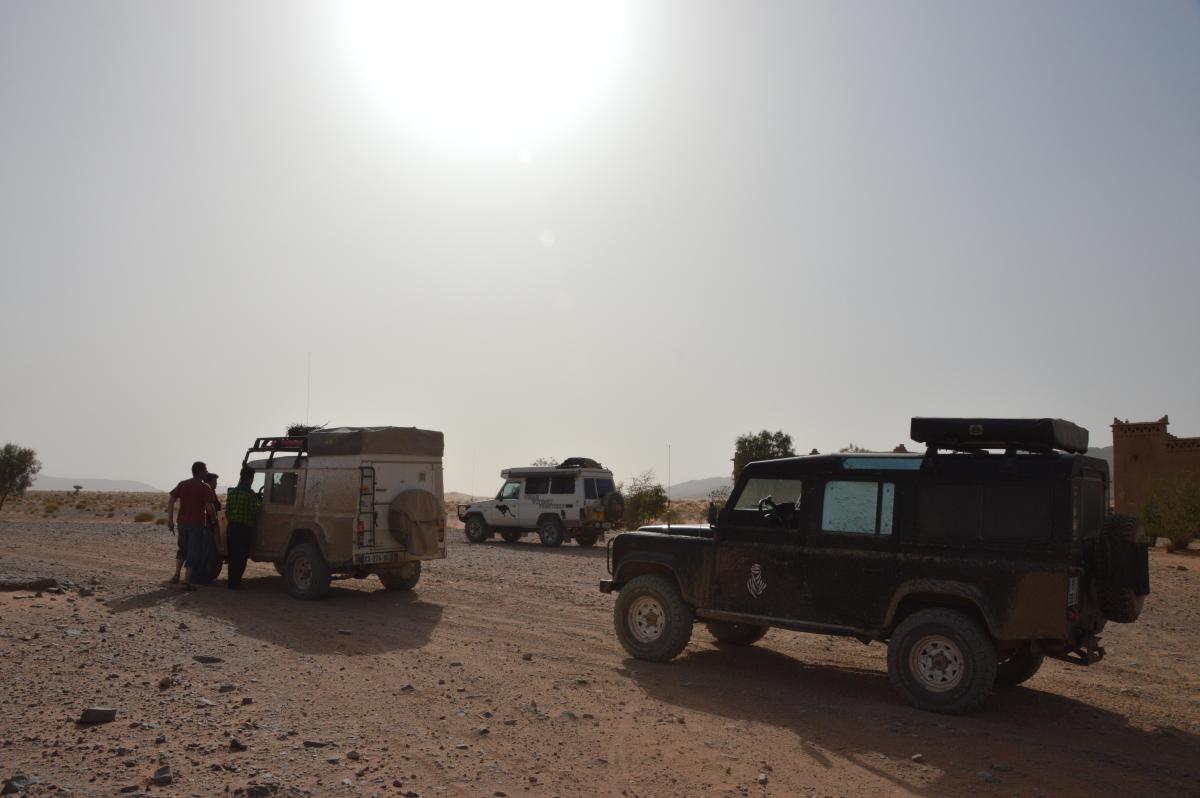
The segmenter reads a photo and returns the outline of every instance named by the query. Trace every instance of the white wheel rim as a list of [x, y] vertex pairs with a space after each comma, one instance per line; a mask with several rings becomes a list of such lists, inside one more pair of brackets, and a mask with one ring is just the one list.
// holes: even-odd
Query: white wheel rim
[[302, 589], [307, 589], [310, 585], [312, 574], [311, 564], [305, 558], [298, 558], [293, 565], [292, 572], [292, 577], [295, 584]]
[[643, 596], [635, 600], [628, 611], [629, 627], [634, 637], [641, 643], [652, 643], [658, 640], [664, 633], [667, 625], [666, 613], [658, 600], [649, 596]]
[[909, 658], [910, 671], [915, 675], [923, 688], [932, 692], [945, 692], [955, 689], [961, 682], [965, 673], [965, 662], [960, 648], [952, 639], [941, 635], [930, 635], [920, 639], [911, 650]]

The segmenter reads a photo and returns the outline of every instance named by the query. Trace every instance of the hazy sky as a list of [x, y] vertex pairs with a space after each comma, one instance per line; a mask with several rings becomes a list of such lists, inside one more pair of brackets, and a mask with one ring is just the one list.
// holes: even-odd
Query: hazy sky
[[591, 455], [623, 477], [650, 467], [665, 479], [670, 442], [673, 481], [727, 473], [734, 437], [763, 427], [791, 432], [800, 451], [906, 442], [911, 415], [1061, 416], [1089, 427], [1094, 444], [1109, 444], [1112, 416], [1151, 420], [1169, 412], [1176, 435], [1200, 434], [1200, 3], [974, 3], [631, 2], [618, 17], [494, 20], [455, 6], [451, 24], [418, 10], [393, 33], [394, 18], [354, 24], [337, 4], [282, 2], [0, 2], [0, 439], [37, 448], [47, 475], [135, 479], [169, 487], [199, 458], [230, 477], [250, 440], [306, 418], [306, 362], [311, 352], [311, 422], [414, 425], [446, 432], [446, 489], [493, 492], [500, 468], [547, 456]]

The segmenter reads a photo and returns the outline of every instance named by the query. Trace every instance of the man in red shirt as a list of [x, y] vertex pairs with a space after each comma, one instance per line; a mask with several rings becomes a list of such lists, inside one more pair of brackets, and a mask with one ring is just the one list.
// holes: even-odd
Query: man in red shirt
[[[207, 557], [209, 537], [206, 527], [208, 518], [217, 519], [217, 498], [214, 491], [204, 480], [208, 473], [206, 464], [198, 461], [192, 464], [192, 479], [182, 481], [171, 491], [167, 509], [167, 526], [172, 532], [176, 529], [175, 506], [179, 504], [178, 522], [179, 526], [178, 543], [187, 565], [188, 573], [185, 589], [192, 589], [204, 579], [204, 567]], [[180, 572], [177, 565], [176, 578]]]

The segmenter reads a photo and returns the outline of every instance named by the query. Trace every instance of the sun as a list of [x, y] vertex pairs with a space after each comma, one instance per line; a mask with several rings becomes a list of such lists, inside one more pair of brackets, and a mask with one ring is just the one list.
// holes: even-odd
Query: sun
[[407, 127], [446, 145], [526, 148], [578, 119], [595, 101], [616, 74], [625, 44], [628, 7], [622, 0], [437, 0], [413, 1], [352, 0], [343, 6], [343, 25], [349, 47], [372, 94]]

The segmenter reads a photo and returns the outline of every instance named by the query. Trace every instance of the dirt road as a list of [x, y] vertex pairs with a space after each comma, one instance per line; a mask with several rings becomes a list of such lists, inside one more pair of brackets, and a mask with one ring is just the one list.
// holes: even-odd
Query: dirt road
[[[753, 649], [723, 650], [699, 627], [686, 653], [671, 664], [654, 665], [627, 659], [611, 633], [612, 598], [596, 591], [604, 570], [604, 550], [498, 543], [470, 546], [453, 530], [448, 560], [430, 563], [415, 594], [386, 593], [376, 580], [339, 582], [328, 600], [305, 604], [290, 599], [270, 566], [252, 565], [243, 592], [216, 586], [188, 595], [165, 586], [174, 549], [164, 527], [104, 521], [0, 521], [0, 574], [48, 574], [96, 588], [95, 596], [0, 593], [0, 780], [19, 772], [42, 781], [26, 794], [281, 795], [535, 796], [1200, 795], [1200, 634], [1193, 623], [1200, 593], [1200, 559], [1152, 554], [1153, 594], [1138, 625], [1108, 627], [1109, 658], [1088, 670], [1052, 661], [1024, 688], [1001, 691], [975, 716], [949, 719], [902, 705], [888, 688], [884, 646], [775, 631]], [[118, 708], [114, 723], [85, 727], [74, 722], [88, 705]], [[170, 767], [170, 785], [152, 785], [151, 776], [162, 766]], [[202, 665], [195, 656], [218, 657], [222, 662]]]

